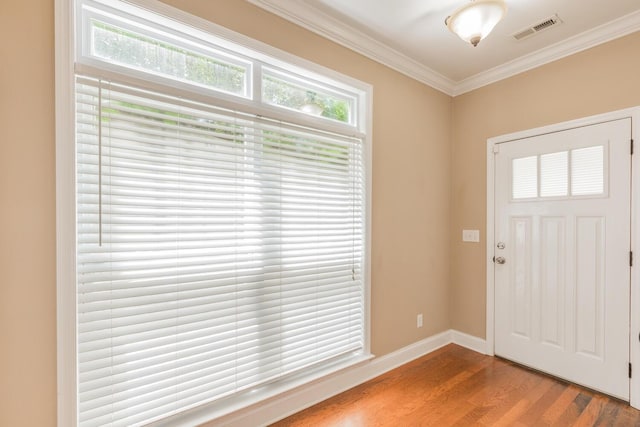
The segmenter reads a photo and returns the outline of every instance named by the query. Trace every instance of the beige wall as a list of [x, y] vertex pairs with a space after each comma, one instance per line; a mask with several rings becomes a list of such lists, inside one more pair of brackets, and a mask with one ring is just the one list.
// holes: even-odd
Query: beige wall
[[[451, 327], [484, 337], [485, 246], [458, 243], [462, 227], [485, 229], [485, 142], [487, 137], [640, 104], [639, 65], [640, 34], [633, 35], [456, 98], [449, 97], [239, 0], [164, 0], [172, 4], [254, 38], [374, 85], [372, 269], [372, 350], [380, 356]], [[55, 242], [55, 198], [53, 34], [53, 0], [6, 1], [0, 14], [0, 108], [0, 426], [54, 426], [56, 417]], [[415, 329], [416, 313], [425, 315], [425, 328]]]
[[[382, 355], [449, 328], [448, 255], [451, 98], [239, 0], [166, 0], [171, 4], [242, 33], [369, 83], [374, 86], [372, 281], [372, 349], [375, 354]], [[0, 20], [0, 136], [0, 426], [54, 426], [56, 421], [55, 236], [55, 209], [53, 0], [4, 1]], [[417, 329], [415, 323], [418, 312], [424, 313], [425, 328]]]
[[53, 54], [53, 1], [5, 1], [0, 8], [0, 119], [0, 426], [42, 426], [53, 425], [56, 416], [55, 241], [55, 192]]
[[[451, 240], [451, 314], [452, 328], [480, 337], [485, 337], [485, 323], [486, 251], [485, 246], [486, 202], [486, 140], [490, 137], [629, 107], [640, 105], [640, 32], [634, 34], [454, 98], [454, 121], [452, 145], [452, 199]], [[481, 229], [482, 244], [461, 243], [460, 238], [462, 228]]]
[[[449, 200], [451, 101], [450, 97], [253, 6], [248, 3], [235, 0], [164, 0], [164, 2], [281, 49], [371, 84], [374, 88], [373, 123], [372, 268], [371, 322], [372, 352], [377, 355], [382, 355], [449, 328], [448, 299], [449, 269], [445, 257], [448, 252]], [[416, 329], [416, 316], [423, 312], [425, 328]]]

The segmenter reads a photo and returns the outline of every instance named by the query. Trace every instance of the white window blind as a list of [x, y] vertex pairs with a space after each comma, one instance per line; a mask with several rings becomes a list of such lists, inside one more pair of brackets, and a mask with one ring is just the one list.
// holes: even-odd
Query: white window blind
[[361, 140], [221, 110], [156, 93], [79, 76], [76, 85], [77, 225], [78, 417], [80, 426], [126, 426], [144, 424], [210, 401], [237, 394], [333, 359], [364, 350], [364, 217], [365, 181]]
[[531, 156], [529, 157], [512, 159], [512, 199], [535, 198], [538, 194], [538, 160], [537, 156]]
[[[605, 196], [606, 169], [605, 146], [596, 146], [512, 159], [512, 199], [527, 199], [557, 197]], [[538, 190], [538, 180], [541, 182]], [[571, 186], [570, 195], [568, 190]]]
[[540, 155], [540, 197], [558, 197], [567, 196], [568, 190], [568, 152], [565, 151], [549, 153]]
[[598, 195], [604, 193], [605, 172], [604, 161], [604, 146], [595, 146], [572, 150], [572, 195], [582, 196], [589, 195]]

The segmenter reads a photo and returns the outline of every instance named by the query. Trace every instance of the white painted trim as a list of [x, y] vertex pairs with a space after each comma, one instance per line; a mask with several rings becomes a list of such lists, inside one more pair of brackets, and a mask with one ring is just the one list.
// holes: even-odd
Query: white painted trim
[[495, 355], [495, 341], [494, 298], [495, 290], [494, 286], [495, 280], [495, 275], [493, 259], [495, 255], [495, 224], [494, 220], [495, 210], [494, 206], [495, 172], [495, 155], [494, 151], [495, 143], [488, 139], [487, 144], [487, 174], [486, 178], [487, 184], [487, 195], [486, 208], [487, 208], [486, 225], [486, 328], [485, 337], [486, 335], [487, 354], [491, 355]]
[[460, 81], [456, 82], [452, 96], [457, 96], [490, 84], [513, 76], [543, 65], [569, 56], [640, 30], [640, 11], [636, 11], [623, 17], [572, 37], [550, 46], [508, 62]]
[[75, 111], [74, 100], [73, 53], [74, 9], [72, 0], [55, 0], [55, 123], [56, 157], [56, 259], [57, 271], [56, 275], [57, 351], [57, 421], [59, 426], [75, 426], [77, 418], [76, 391], [76, 349], [75, 260], [73, 255], [75, 251], [75, 153], [74, 145], [75, 133], [74, 115]]
[[291, 22], [350, 49], [425, 84], [452, 96], [457, 96], [543, 65], [640, 30], [640, 11], [634, 12], [605, 24], [569, 38], [553, 45], [523, 56], [462, 80], [456, 81], [445, 76], [401, 53], [387, 45], [357, 30], [307, 3], [294, 2], [286, 0], [247, 0], [251, 3]]
[[364, 299], [365, 316], [364, 337], [365, 341], [364, 350], [367, 354], [371, 353], [371, 290], [372, 244], [372, 219], [373, 205], [372, 201], [373, 189], [373, 113], [373, 86], [367, 85], [365, 92], [366, 103], [363, 108], [366, 113], [366, 120], [363, 124], [365, 128], [364, 148], [365, 176], [365, 219], [364, 230], [365, 234], [364, 251], [365, 258], [364, 263], [364, 278], [365, 282]]
[[634, 113], [639, 107], [635, 107], [591, 116], [568, 121], [539, 127], [494, 137], [488, 139], [486, 143], [499, 144], [525, 138], [533, 137], [591, 125], [627, 118], [632, 118]]
[[[632, 138], [636, 141], [640, 141], [640, 133], [638, 129], [640, 122], [640, 107], [635, 107], [541, 127], [490, 138], [487, 141], [487, 279], [487, 300], [486, 308], [487, 328], [487, 347], [493, 350], [495, 341], [494, 332], [494, 306], [495, 282], [493, 272], [494, 225], [494, 206], [495, 200], [494, 183], [495, 165], [493, 151], [495, 145], [519, 139], [537, 136], [590, 125], [626, 118], [632, 118]], [[640, 255], [636, 255], [635, 267], [631, 268], [630, 323], [630, 360], [634, 367], [635, 373], [630, 381], [630, 406], [640, 410], [640, 273], [638, 268]], [[638, 148], [632, 159], [631, 232], [631, 247], [634, 252], [640, 253], [640, 234], [640, 172], [640, 162]]]
[[[303, 372], [290, 378], [286, 383], [268, 385], [263, 388], [258, 388], [238, 398], [231, 397], [227, 400], [223, 399], [199, 405], [171, 416], [165, 417], [149, 423], [146, 427], [191, 427], [214, 421], [216, 426], [225, 425], [228, 417], [234, 418], [238, 414], [252, 413], [255, 407], [263, 408], [270, 407], [271, 402], [278, 401], [283, 398], [287, 400], [300, 389], [306, 389], [319, 382], [324, 383], [326, 379], [356, 370], [374, 358], [374, 355], [362, 355], [356, 358], [351, 358], [341, 361], [319, 370], [315, 370], [311, 373]], [[248, 417], [253, 419], [253, 425], [257, 424], [255, 417]], [[261, 414], [260, 420], [264, 419], [265, 414]], [[281, 410], [281, 405], [276, 409]]]
[[631, 206], [631, 249], [634, 254], [634, 264], [631, 269], [631, 297], [630, 310], [631, 314], [630, 325], [630, 360], [634, 368], [630, 386], [630, 403], [633, 408], [640, 409], [640, 267], [640, 232], [640, 150], [637, 148], [640, 147], [640, 107], [631, 110], [632, 124], [632, 137], [636, 146], [635, 153], [632, 157], [632, 183]]
[[257, 6], [321, 36], [350, 49], [399, 72], [449, 95], [453, 94], [456, 83], [451, 79], [418, 62], [402, 53], [334, 18], [308, 3], [283, 0], [247, 0]]
[[473, 336], [467, 334], [456, 330], [451, 330], [451, 339], [452, 343], [456, 344], [479, 353], [490, 355], [488, 349], [487, 341], [483, 339]]
[[[432, 352], [450, 343], [455, 343], [477, 351], [474, 347], [480, 348], [484, 347], [483, 340], [456, 331], [448, 330], [405, 347], [394, 352], [347, 370], [343, 371], [283, 394], [275, 398], [252, 406], [216, 420], [216, 425], [227, 427], [252, 427], [256, 425], [268, 425], [372, 379], [409, 362]], [[460, 343], [455, 342], [455, 338], [460, 339]]]

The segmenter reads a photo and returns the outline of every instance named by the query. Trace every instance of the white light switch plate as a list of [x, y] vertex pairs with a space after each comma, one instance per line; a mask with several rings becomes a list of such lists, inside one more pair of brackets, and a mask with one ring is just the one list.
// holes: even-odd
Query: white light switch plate
[[462, 241], [465, 242], [479, 242], [480, 240], [480, 234], [479, 230], [463, 230], [462, 233]]

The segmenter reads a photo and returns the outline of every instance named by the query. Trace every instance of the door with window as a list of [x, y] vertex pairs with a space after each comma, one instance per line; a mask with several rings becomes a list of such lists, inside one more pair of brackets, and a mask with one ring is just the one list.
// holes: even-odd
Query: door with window
[[496, 151], [495, 284], [495, 354], [625, 400], [629, 399], [630, 211], [631, 171], [630, 146], [631, 119], [622, 119], [499, 144]]

